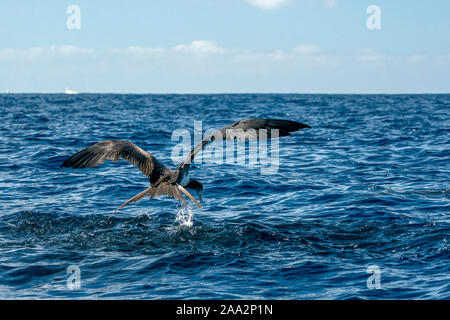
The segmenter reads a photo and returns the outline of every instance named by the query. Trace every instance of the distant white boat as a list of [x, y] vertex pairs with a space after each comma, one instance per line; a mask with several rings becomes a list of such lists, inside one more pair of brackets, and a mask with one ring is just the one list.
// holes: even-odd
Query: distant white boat
[[8, 88], [6, 91], [6, 94], [9, 94], [10, 92], [10, 90]]
[[68, 88], [65, 89], [65, 94], [77, 94], [79, 93]]

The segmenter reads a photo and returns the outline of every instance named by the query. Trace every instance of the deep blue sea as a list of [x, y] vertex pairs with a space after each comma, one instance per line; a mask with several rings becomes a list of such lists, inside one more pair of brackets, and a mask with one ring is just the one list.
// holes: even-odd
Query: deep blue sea
[[[450, 95], [286, 95], [272, 94], [220, 95], [10, 94], [0, 96], [0, 297], [4, 299], [412, 299], [450, 299], [450, 263], [449, 254], [450, 224]], [[145, 199], [125, 207], [109, 221], [107, 216], [125, 201], [148, 187], [148, 179], [126, 161], [107, 162], [97, 168], [78, 170], [59, 167], [66, 158], [98, 141], [111, 139], [130, 140], [173, 169], [178, 165], [171, 160], [171, 151], [178, 142], [170, 140], [174, 129], [183, 128], [193, 131], [194, 120], [203, 121], [203, 129], [218, 128], [244, 118], [279, 118], [303, 122], [313, 127], [280, 139], [279, 170], [273, 175], [261, 175], [259, 165], [195, 164], [190, 175], [204, 183], [204, 208], [183, 208], [170, 198]]]

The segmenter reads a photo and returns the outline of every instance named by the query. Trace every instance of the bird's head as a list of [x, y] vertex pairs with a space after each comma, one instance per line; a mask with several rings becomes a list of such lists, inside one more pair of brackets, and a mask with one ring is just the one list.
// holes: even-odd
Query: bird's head
[[203, 185], [199, 181], [192, 179], [190, 179], [188, 184], [184, 187], [187, 188], [189, 188], [194, 190], [197, 192], [200, 203], [203, 203], [202, 197]]

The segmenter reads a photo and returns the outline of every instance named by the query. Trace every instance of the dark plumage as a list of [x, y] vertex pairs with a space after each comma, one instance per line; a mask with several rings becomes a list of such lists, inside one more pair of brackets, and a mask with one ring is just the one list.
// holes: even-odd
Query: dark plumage
[[84, 168], [89, 168], [96, 167], [107, 160], [117, 161], [122, 158], [128, 161], [137, 167], [145, 176], [149, 177], [150, 183], [150, 187], [127, 201], [121, 206], [114, 213], [130, 202], [135, 202], [148, 195], [151, 198], [166, 195], [180, 201], [185, 202], [181, 192], [193, 200], [198, 207], [201, 207], [197, 200], [184, 188], [190, 188], [196, 190], [198, 194], [200, 202], [202, 202], [201, 193], [203, 187], [201, 183], [195, 180], [189, 178], [189, 172], [190, 164], [197, 153], [209, 143], [215, 140], [224, 139], [266, 139], [275, 137], [273, 130], [278, 130], [278, 136], [287, 136], [292, 132], [305, 128], [311, 128], [307, 125], [289, 120], [267, 119], [249, 119], [239, 121], [224, 127], [216, 131], [211, 135], [207, 137], [199, 144], [195, 147], [177, 169], [173, 170], [167, 168], [153, 156], [132, 143], [128, 141], [105, 141], [99, 142], [75, 154], [63, 162], [61, 167]]

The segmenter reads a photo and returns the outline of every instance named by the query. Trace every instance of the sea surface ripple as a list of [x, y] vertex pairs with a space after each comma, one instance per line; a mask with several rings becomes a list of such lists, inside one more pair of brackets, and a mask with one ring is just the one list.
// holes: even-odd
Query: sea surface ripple
[[[450, 266], [448, 243], [450, 232], [450, 95], [285, 95], [269, 94], [221, 95], [7, 94], [0, 97], [0, 299], [318, 299], [450, 299]], [[107, 163], [95, 169], [73, 170], [59, 166], [68, 156], [98, 141], [110, 139], [130, 140], [171, 167], [177, 166], [171, 159], [172, 148], [179, 142], [170, 140], [174, 129], [193, 130], [194, 120], [203, 122], [203, 130], [219, 127], [241, 119], [257, 117], [291, 119], [309, 124], [313, 129], [299, 132], [280, 140], [280, 166], [274, 175], [261, 175], [258, 165], [195, 164], [190, 175], [203, 182], [205, 207], [184, 208], [167, 198], [144, 200], [126, 207], [108, 221], [107, 216], [126, 200], [148, 187], [148, 180], [134, 167], [125, 162]], [[69, 266], [80, 268], [80, 287], [71, 291]], [[371, 286], [369, 265], [380, 269], [379, 286]]]

